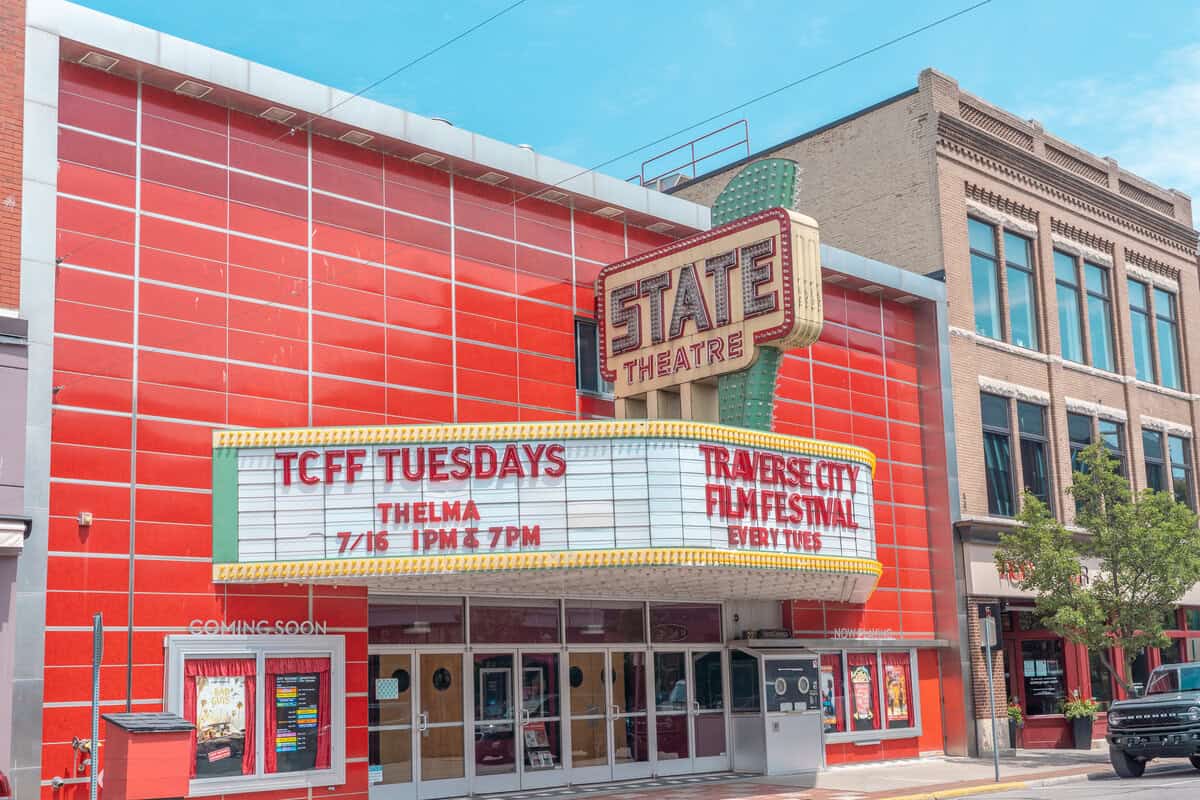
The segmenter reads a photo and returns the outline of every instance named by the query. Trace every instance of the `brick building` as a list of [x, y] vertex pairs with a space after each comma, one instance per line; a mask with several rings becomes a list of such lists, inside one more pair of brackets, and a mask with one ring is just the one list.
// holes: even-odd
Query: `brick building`
[[[25, 500], [34, 534], [18, 564], [17, 690], [12, 693], [12, 771], [17, 797], [69, 800], [86, 796], [88, 775], [72, 742], [89, 736], [92, 613], [104, 614], [100, 711], [175, 711], [197, 723], [189, 795], [402, 800], [735, 769], [764, 770], [768, 713], [775, 714], [777, 752], [817, 766], [961, 750], [963, 721], [940, 700], [961, 691], [950, 552], [945, 285], [810, 239], [809, 264], [823, 278], [821, 339], [781, 353], [769, 417], [757, 431], [668, 420], [613, 421], [614, 399], [600, 379], [594, 292], [599, 270], [709, 229], [709, 209], [58, 0], [30, 0], [26, 25], [21, 304], [31, 328]], [[769, 446], [814, 453], [827, 470], [815, 489], [855, 510], [853, 533], [796, 546], [734, 541], [705, 507], [707, 452], [720, 445], [747, 459]], [[487, 541], [430, 526], [435, 513], [492, 514]], [[393, 446], [428, 461], [428, 475], [392, 480]], [[374, 489], [393, 502], [369, 537], [339, 527], [375, 523]], [[555, 470], [522, 474], [542, 453]], [[758, 484], [757, 469], [722, 479]], [[805, 664], [777, 671], [786, 650]], [[834, 486], [831, 469], [862, 477]]]
[[[797, 208], [821, 220], [823, 237], [832, 243], [925, 274], [944, 275], [949, 306], [959, 509], [955, 526], [959, 573], [968, 593], [962, 612], [970, 646], [962, 653], [974, 677], [973, 705], [980, 745], [988, 745], [986, 670], [977, 647], [980, 604], [1002, 602], [1005, 656], [994, 665], [999, 710], [1014, 696], [1028, 715], [1025, 746], [1066, 746], [1071, 736], [1057, 705], [1074, 690], [1108, 701], [1118, 692], [1095, 656], [1042, 630], [1031, 613], [1032, 602], [995, 570], [992, 558], [997, 533], [1010, 526], [1024, 488], [1044, 498], [1067, 525], [1074, 515], [1068, 488], [1074, 451], [1100, 438], [1123, 460], [1134, 490], [1152, 485], [1196, 507], [1194, 432], [1200, 422], [1200, 352], [1183, 332], [1200, 318], [1200, 300], [1191, 199], [1177, 190], [1161, 188], [1042, 129], [962, 90], [951, 77], [926, 69], [914, 89], [751, 156], [794, 159], [803, 173]], [[1134, 681], [1163, 660], [1200, 659], [1200, 592], [1192, 592], [1176, 614], [1173, 647], [1138, 655]], [[704, 204], [720, 191], [742, 162], [687, 181], [671, 192]]]

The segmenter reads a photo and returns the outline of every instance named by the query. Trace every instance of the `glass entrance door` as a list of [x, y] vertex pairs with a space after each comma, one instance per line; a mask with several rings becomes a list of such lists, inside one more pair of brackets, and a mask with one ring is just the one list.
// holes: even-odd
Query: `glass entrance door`
[[538, 788], [564, 784], [566, 780], [561, 744], [562, 728], [560, 654], [555, 652], [543, 653], [520, 652], [519, 656], [521, 665], [520, 679], [521, 685], [519, 713], [520, 719], [520, 734], [518, 744], [521, 755], [521, 788]]
[[571, 750], [572, 758], [571, 783], [586, 783], [650, 776], [647, 653], [641, 650], [620, 649], [603, 651], [573, 651], [568, 653], [568, 679], [571, 715]]
[[465, 794], [467, 787], [464, 757], [464, 689], [463, 652], [433, 652], [417, 653], [384, 646], [370, 648], [368, 692], [369, 782], [371, 800], [432, 800]]
[[656, 774], [665, 775], [727, 770], [730, 763], [726, 742], [726, 721], [723, 656], [721, 650], [680, 650], [676, 651], [655, 651], [654, 657], [655, 722], [656, 740]]
[[465, 763], [464, 658], [463, 652], [424, 652], [416, 655], [419, 679], [417, 694], [417, 733], [418, 797], [424, 800], [467, 794]]

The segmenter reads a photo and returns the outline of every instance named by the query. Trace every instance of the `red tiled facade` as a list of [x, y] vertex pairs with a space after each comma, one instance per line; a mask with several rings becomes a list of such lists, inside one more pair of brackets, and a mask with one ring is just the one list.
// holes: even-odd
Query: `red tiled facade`
[[[60, 66], [54, 375], [42, 780], [71, 775], [71, 739], [88, 727], [92, 613], [102, 611], [107, 631], [101, 681], [104, 711], [124, 710], [128, 685], [134, 710], [160, 710], [164, 694], [163, 637], [198, 619], [316, 619], [347, 638], [347, 784], [306, 795], [367, 798], [367, 601], [361, 588], [295, 585], [217, 585], [211, 579], [211, 439], [213, 428], [587, 419], [612, 415], [612, 403], [576, 391], [574, 319], [593, 316], [593, 280], [602, 265], [658, 246], [668, 237], [434, 169], [283, 126], [63, 61]], [[886, 631], [898, 643], [936, 639], [930, 528], [920, 392], [939, 385], [938, 370], [919, 357], [916, 313], [911, 307], [831, 284], [825, 290], [825, 327], [819, 343], [788, 353], [779, 371], [774, 429], [868, 447], [877, 455], [876, 512], [882, 579], [864, 607], [798, 600], [784, 604], [784, 622], [798, 638], [832, 638], [842, 629]], [[938, 651], [918, 653], [922, 736], [828, 747], [829, 763], [907, 757], [943, 749]], [[86, 786], [54, 791], [43, 783], [43, 798], [73, 800]], [[81, 510], [95, 515], [88, 529], [76, 523]], [[279, 800], [306, 797], [304, 789], [279, 793]]]

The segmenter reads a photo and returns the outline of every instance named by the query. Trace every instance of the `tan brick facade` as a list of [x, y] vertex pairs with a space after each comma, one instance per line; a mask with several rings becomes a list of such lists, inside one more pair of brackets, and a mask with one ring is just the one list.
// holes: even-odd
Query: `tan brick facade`
[[[947, 287], [960, 512], [959, 540], [990, 539], [1010, 523], [989, 517], [980, 406], [981, 389], [1045, 406], [1052, 503], [1063, 522], [1072, 523], [1070, 450], [1067, 435], [1067, 410], [1124, 423], [1123, 446], [1135, 490], [1147, 486], [1141, 435], [1143, 425], [1190, 438], [1200, 427], [1200, 351], [1187, 331], [1200, 325], [1200, 287], [1190, 198], [1178, 191], [1163, 189], [1044, 131], [1036, 122], [1022, 120], [961, 90], [953, 79], [929, 69], [920, 74], [917, 89], [752, 157], [776, 157], [797, 160], [803, 177], [798, 209], [818, 220], [824, 242], [924, 273], [944, 268]], [[968, 215], [1031, 239], [1039, 348], [1034, 350], [977, 335], [967, 225]], [[1112, 373], [1064, 360], [1061, 349], [1054, 263], [1055, 249], [1093, 261], [1109, 269], [1115, 368]], [[1136, 380], [1127, 281], [1129, 276], [1174, 292], [1178, 307], [1182, 392]], [[986, 675], [979, 649], [975, 601], [997, 598], [972, 598], [965, 609], [970, 638], [976, 719], [987, 717]], [[682, 185], [675, 193], [701, 202], [713, 197], [738, 170], [736, 165]], [[1013, 471], [1018, 492], [1021, 472], [1014, 403], [1010, 401]], [[997, 658], [997, 712], [1004, 723], [1003, 666]], [[1189, 454], [1193, 476], [1197, 475], [1197, 448], [1193, 439]], [[976, 727], [980, 744], [991, 739], [982, 722]], [[1000, 298], [1006, 298], [1005, 269], [1000, 268]]]
[[24, 88], [24, 45], [25, 3], [21, 0], [6, 0], [0, 7], [0, 309], [17, 309], [19, 293], [22, 159], [22, 131]]

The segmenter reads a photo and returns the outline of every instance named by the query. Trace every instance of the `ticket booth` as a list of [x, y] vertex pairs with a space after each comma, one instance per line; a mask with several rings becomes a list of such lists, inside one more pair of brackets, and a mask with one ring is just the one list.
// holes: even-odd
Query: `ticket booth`
[[824, 767], [824, 753], [819, 656], [812, 651], [797, 649], [762, 650], [734, 646], [730, 655], [732, 696], [733, 766], [734, 771], [774, 775], [784, 775], [816, 772]]

